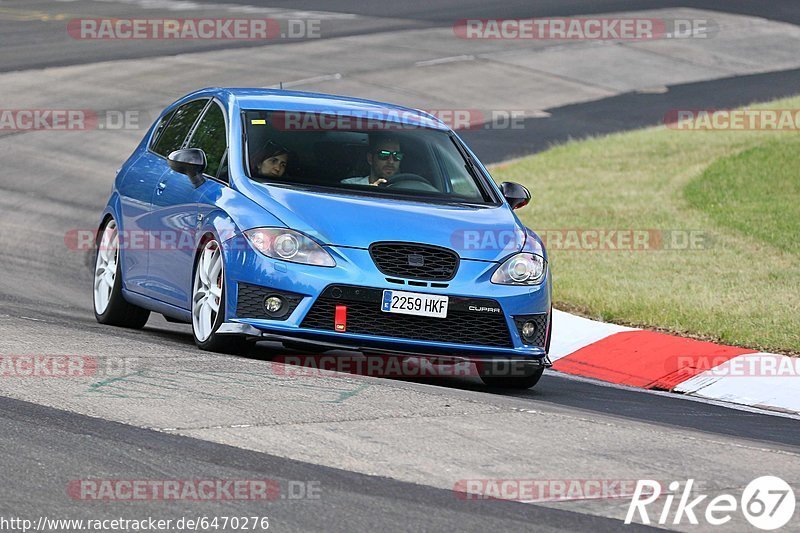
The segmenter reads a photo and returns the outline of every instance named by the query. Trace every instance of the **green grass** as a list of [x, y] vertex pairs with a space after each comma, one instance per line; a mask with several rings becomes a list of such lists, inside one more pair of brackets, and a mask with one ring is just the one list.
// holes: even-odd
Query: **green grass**
[[783, 137], [715, 162], [700, 176], [689, 184], [685, 190], [687, 200], [692, 207], [702, 210], [719, 224], [771, 244], [780, 249], [800, 255], [800, 137], [793, 135]]
[[[554, 280], [555, 306], [605, 321], [662, 329], [680, 334], [757, 349], [800, 354], [800, 135], [794, 132], [744, 131], [680, 131], [659, 127], [564, 144], [537, 155], [493, 168], [496, 181], [517, 181], [529, 187], [534, 195], [531, 205], [518, 212], [525, 223], [534, 230], [585, 229], [687, 230], [711, 237], [708, 247], [692, 250], [608, 251], [562, 249], [552, 245], [548, 248]], [[800, 96], [753, 107], [800, 109]]]

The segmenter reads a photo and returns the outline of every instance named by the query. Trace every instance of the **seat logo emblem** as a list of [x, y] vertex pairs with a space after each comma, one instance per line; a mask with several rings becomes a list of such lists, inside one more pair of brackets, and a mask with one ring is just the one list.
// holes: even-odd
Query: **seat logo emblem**
[[410, 266], [419, 267], [424, 266], [424, 256], [417, 254], [408, 254], [408, 263]]

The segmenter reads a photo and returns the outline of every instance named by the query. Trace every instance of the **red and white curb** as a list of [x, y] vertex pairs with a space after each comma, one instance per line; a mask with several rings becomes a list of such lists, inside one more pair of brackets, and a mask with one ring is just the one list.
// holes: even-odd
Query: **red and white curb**
[[554, 310], [550, 356], [555, 371], [601, 380], [617, 384], [656, 390], [665, 390], [708, 399], [800, 415], [800, 358], [796, 358], [680, 337], [667, 334], [599, 322]]

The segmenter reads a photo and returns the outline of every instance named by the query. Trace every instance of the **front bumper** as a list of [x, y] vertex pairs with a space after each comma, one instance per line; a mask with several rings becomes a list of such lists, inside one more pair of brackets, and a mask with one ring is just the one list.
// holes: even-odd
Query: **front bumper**
[[361, 346], [357, 343], [340, 343], [335, 340], [317, 340], [296, 335], [285, 335], [259, 329], [249, 324], [238, 322], [224, 322], [215, 333], [239, 335], [258, 340], [280, 342], [301, 340], [304, 344], [308, 344], [333, 349], [352, 350], [371, 353], [405, 357], [425, 357], [444, 364], [473, 363], [482, 364], [505, 364], [511, 366], [522, 363], [532, 368], [548, 368], [552, 366], [552, 362], [546, 354], [540, 357], [505, 355], [486, 353], [469, 355], [464, 353], [452, 354], [443, 354], [427, 353], [416, 350], [409, 351]]
[[[268, 258], [251, 248], [223, 247], [226, 258], [226, 329], [235, 330], [233, 324], [238, 324], [251, 335], [278, 340], [299, 340], [331, 347], [408, 355], [430, 355], [477, 360], [536, 360], [547, 366], [545, 343], [536, 346], [523, 342], [515, 317], [538, 314], [547, 316], [543, 328], [549, 325], [551, 306], [551, 282], [549, 271], [544, 282], [536, 286], [507, 286], [492, 284], [490, 279], [499, 263], [462, 259], [456, 276], [446, 283], [400, 284], [391, 281], [376, 268], [367, 250], [330, 246], [325, 248], [336, 259], [336, 266], [331, 268], [289, 263]], [[329, 327], [322, 328], [318, 315], [312, 322], [311, 317], [317, 315], [326, 290], [335, 286], [360, 288], [368, 292], [381, 292], [385, 289], [444, 295], [463, 304], [462, 317], [471, 321], [473, 330], [485, 321], [487, 328], [492, 328], [491, 342], [484, 342], [473, 334], [471, 343], [443, 333], [440, 338], [388, 329], [374, 330], [351, 328], [344, 332], [333, 331], [333, 315]], [[239, 312], [238, 289], [241, 283], [300, 295], [290, 314], [277, 320]], [[474, 305], [475, 311], [467, 314], [469, 303], [492, 301], [501, 308], [501, 314], [485, 310], [488, 305]], [[421, 328], [429, 330], [446, 326], [443, 319], [430, 318], [434, 327], [418, 322]], [[495, 330], [501, 327], [508, 332], [507, 340], [499, 343]], [[247, 305], [252, 309], [252, 298]]]

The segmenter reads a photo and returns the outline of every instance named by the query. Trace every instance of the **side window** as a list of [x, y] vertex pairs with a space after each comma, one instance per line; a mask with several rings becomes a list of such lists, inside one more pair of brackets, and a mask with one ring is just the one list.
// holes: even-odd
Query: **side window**
[[228, 161], [227, 157], [229, 157], [227, 151], [223, 157], [217, 176], [217, 179], [225, 183], [229, 183], [229, 174]]
[[200, 148], [205, 152], [207, 161], [207, 167], [205, 173], [216, 178], [222, 160], [227, 148], [226, 135], [226, 128], [224, 114], [219, 105], [212, 103], [198, 125], [188, 145], [189, 148]]
[[208, 101], [206, 99], [193, 101], [182, 106], [174, 113], [169, 123], [158, 138], [153, 147], [153, 151], [165, 157], [174, 151], [180, 149], [189, 131]]
[[153, 134], [151, 142], [151, 149], [156, 145], [165, 128], [175, 114], [175, 109], [162, 118]]

